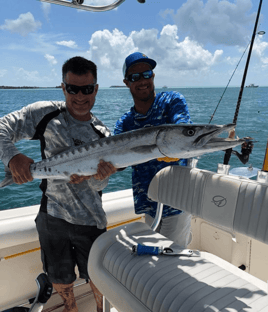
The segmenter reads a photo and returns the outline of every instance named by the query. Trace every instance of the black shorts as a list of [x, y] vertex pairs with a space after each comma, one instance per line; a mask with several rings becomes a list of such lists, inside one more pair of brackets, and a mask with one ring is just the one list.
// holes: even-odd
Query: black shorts
[[47, 273], [49, 278], [52, 283], [68, 284], [72, 283], [76, 280], [75, 267], [77, 264], [79, 270], [80, 278], [88, 280], [89, 278], [87, 266], [88, 266], [88, 258], [91, 247], [96, 238], [106, 231], [106, 229], [99, 229], [95, 226], [74, 225], [58, 218], [53, 217], [43, 212], [39, 212], [35, 220], [41, 247], [41, 257], [44, 271]]

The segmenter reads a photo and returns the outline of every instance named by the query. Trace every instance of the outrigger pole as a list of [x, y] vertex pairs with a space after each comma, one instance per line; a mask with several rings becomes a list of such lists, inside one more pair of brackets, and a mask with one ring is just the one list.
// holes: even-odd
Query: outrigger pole
[[[249, 64], [252, 51], [257, 29], [259, 18], [260, 13], [262, 4], [262, 0], [260, 0], [256, 19], [251, 42], [249, 51], [245, 68], [243, 76], [239, 94], [237, 103], [236, 110], [234, 116], [233, 123], [236, 124], [237, 122], [238, 115], [242, 98], [244, 87], [248, 69]], [[228, 165], [232, 152], [232, 148], [226, 150], [223, 163], [224, 165]]]

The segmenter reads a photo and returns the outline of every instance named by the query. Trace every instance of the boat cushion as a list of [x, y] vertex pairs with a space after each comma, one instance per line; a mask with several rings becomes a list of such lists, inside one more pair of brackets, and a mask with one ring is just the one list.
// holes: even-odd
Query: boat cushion
[[194, 168], [175, 166], [169, 166], [158, 172], [151, 182], [148, 192], [148, 196], [153, 200], [188, 212], [193, 215], [223, 228], [246, 235], [262, 242], [268, 244], [268, 184], [262, 183], [252, 180], [237, 177]]
[[193, 256], [169, 256], [165, 255], [153, 256], [146, 255], [140, 256], [131, 254], [133, 245], [140, 243], [151, 246], [171, 246], [175, 249], [179, 247], [160, 234], [153, 231], [144, 223], [137, 222], [119, 227], [102, 234], [94, 243], [90, 252], [88, 269], [90, 278], [97, 287], [117, 310], [123, 312], [151, 311], [156, 312], [184, 312], [247, 311], [261, 312], [268, 311], [268, 301], [266, 291], [266, 283], [237, 268], [229, 263], [211, 254], [204, 252], [194, 252]]

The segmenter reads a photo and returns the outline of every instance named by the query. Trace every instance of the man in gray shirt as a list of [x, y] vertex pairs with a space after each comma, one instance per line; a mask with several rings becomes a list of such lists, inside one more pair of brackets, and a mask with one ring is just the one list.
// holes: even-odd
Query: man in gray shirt
[[[95, 239], [106, 230], [107, 219], [102, 207], [101, 190], [107, 186], [110, 175], [117, 171], [112, 164], [102, 161], [99, 164], [97, 174], [90, 176], [84, 176], [72, 175], [69, 183], [57, 183], [50, 179], [43, 179], [40, 187], [43, 193], [40, 209], [36, 219], [36, 224], [40, 242], [43, 267], [54, 287], [63, 299], [65, 306], [64, 312], [70, 311], [74, 312], [78, 311], [73, 292], [73, 283], [76, 278], [74, 267], [78, 266], [80, 277], [89, 280], [87, 269], [89, 251]], [[13, 112], [0, 119], [0, 158], [11, 171], [15, 183], [22, 184], [33, 180], [28, 166], [34, 161], [18, 151], [14, 143], [23, 139], [39, 139], [41, 144], [42, 159], [55, 155], [67, 147], [76, 146], [110, 135], [110, 131], [91, 111], [94, 105], [96, 95], [98, 90], [96, 65], [92, 62], [81, 57], [74, 57], [65, 62], [62, 68], [63, 81], [62, 86], [66, 101], [42, 101], [31, 104], [18, 111]], [[101, 294], [90, 280], [90, 284], [96, 300], [98, 312], [103, 311]]]

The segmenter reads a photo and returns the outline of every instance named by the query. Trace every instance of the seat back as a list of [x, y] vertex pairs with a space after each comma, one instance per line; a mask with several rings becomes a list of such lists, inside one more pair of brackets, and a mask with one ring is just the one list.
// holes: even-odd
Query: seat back
[[148, 197], [155, 201], [160, 202], [181, 210], [186, 211], [211, 223], [229, 230], [240, 233], [268, 244], [268, 184], [262, 183], [248, 179], [244, 179], [237, 177], [189, 167], [169, 166], [158, 172], [151, 182], [148, 191]]

